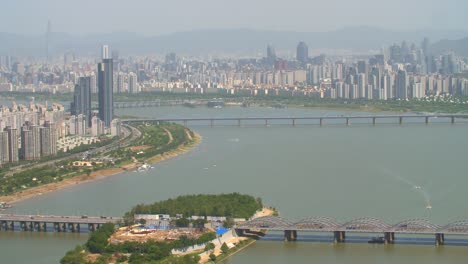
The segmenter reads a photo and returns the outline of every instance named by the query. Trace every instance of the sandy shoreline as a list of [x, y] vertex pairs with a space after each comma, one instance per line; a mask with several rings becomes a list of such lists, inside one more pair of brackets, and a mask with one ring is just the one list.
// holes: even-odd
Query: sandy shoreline
[[[119, 168], [110, 168], [92, 172], [89, 177], [85, 174], [66, 179], [60, 182], [47, 184], [18, 192], [10, 195], [0, 197], [0, 201], [12, 204], [44, 194], [49, 193], [66, 188], [73, 185], [90, 182], [127, 171], [133, 170], [139, 167], [140, 163], [130, 163], [132, 164], [125, 165]], [[162, 155], [160, 154], [150, 158], [145, 161], [146, 163], [153, 164], [158, 163], [165, 160], [170, 159], [187, 152], [193, 148], [201, 142], [202, 138], [199, 134], [195, 133], [193, 140], [189, 145], [182, 145], [177, 148]]]

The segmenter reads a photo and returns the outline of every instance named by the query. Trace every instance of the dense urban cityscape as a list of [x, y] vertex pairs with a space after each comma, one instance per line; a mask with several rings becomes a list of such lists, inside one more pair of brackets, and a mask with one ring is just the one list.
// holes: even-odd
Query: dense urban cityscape
[[467, 4], [453, 0], [395, 0], [390, 3], [372, 0], [350, 1], [290, 0], [287, 4], [269, 0], [224, 2], [214, 1], [163, 1], [83, 0], [79, 4], [53, 0], [4, 2], [0, 25], [0, 263], [123, 264], [294, 263], [461, 263], [467, 258], [468, 234], [465, 164], [467, 151], [465, 141], [468, 125], [468, 55]]

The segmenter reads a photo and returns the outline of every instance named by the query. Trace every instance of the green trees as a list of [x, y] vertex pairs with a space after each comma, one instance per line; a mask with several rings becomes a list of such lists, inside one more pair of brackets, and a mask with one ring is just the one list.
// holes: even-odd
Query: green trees
[[215, 245], [214, 244], [210, 242], [211, 243], [206, 244], [205, 249], [204, 247], [204, 251], [210, 251], [215, 249]]
[[89, 239], [86, 244], [86, 246], [91, 253], [103, 253], [108, 245], [108, 241], [109, 237], [113, 234], [114, 230], [114, 224], [110, 223], [105, 223], [107, 224], [102, 225], [99, 229], [91, 234]]
[[180, 196], [176, 198], [158, 202], [148, 205], [142, 204], [135, 206], [131, 211], [126, 213], [125, 218], [129, 221], [134, 214], [169, 214], [171, 215], [182, 214], [186, 216], [196, 215], [201, 216], [228, 216], [232, 218], [250, 218], [255, 212], [263, 207], [260, 200], [248, 195], [244, 195], [237, 193], [232, 193], [230, 194], [208, 195], [204, 194]]
[[60, 260], [60, 264], [81, 264], [85, 263], [85, 254], [83, 253], [84, 249], [82, 246], [76, 246], [75, 249], [68, 251], [64, 257]]
[[215, 260], [216, 262], [216, 255], [213, 253], [212, 252], [209, 256], [210, 260], [214, 262]]
[[229, 248], [226, 243], [223, 243], [221, 247], [221, 252], [224, 254], [228, 254], [229, 252]]

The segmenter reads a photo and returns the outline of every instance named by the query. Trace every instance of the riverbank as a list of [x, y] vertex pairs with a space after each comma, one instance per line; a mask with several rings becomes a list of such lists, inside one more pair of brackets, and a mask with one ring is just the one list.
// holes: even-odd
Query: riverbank
[[[234, 236], [224, 243], [231, 245], [235, 246], [230, 249], [228, 254], [223, 254], [221, 248], [222, 244], [216, 245], [215, 249], [211, 252], [206, 252], [199, 254], [200, 258], [199, 263], [218, 263], [223, 261], [238, 253], [256, 242], [257, 241], [251, 238]], [[271, 216], [275, 214], [275, 210], [265, 207], [260, 211], [256, 212], [252, 218], [254, 219], [260, 217]], [[212, 252], [216, 256], [216, 260], [212, 261], [209, 256]]]
[[[74, 185], [90, 182], [128, 171], [137, 169], [142, 164], [137, 162], [132, 162], [132, 163], [116, 168], [109, 168], [91, 172], [89, 175], [85, 174], [65, 179], [59, 182], [43, 185], [25, 190], [9, 195], [0, 197], [0, 201], [12, 204], [38, 196], [56, 191], [61, 190]], [[195, 137], [189, 137], [190, 143], [185, 145], [183, 144], [174, 149], [163, 154], [156, 155], [145, 160], [146, 163], [155, 164], [175, 157], [187, 152], [196, 146], [201, 142], [202, 138], [200, 135], [194, 132]]]

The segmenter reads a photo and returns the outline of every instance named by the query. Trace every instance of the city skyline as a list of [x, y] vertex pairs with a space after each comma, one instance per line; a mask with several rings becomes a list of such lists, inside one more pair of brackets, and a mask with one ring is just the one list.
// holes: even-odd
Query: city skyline
[[[66, 32], [74, 34], [103, 33], [124, 31], [150, 35], [158, 35], [191, 30], [214, 29], [249, 28], [261, 30], [292, 30], [302, 32], [317, 32], [334, 30], [347, 27], [366, 26], [396, 30], [416, 30], [425, 29], [450, 30], [465, 30], [468, 19], [464, 14], [468, 3], [452, 0], [442, 2], [433, 0], [426, 1], [420, 0], [410, 1], [397, 0], [390, 3], [364, 0], [357, 3], [339, 0], [327, 1], [318, 1], [292, 0], [286, 5], [264, 0], [249, 2], [242, 0], [228, 5], [228, 9], [214, 0], [204, 0], [195, 2], [179, 1], [158, 4], [153, 1], [141, 0], [136, 5], [129, 5], [122, 1], [83, 1], [81, 5], [73, 5], [68, 1], [45, 0], [40, 2], [28, 0], [4, 2], [4, 10], [8, 10], [0, 19], [0, 32], [24, 34], [45, 34], [47, 21], [51, 20], [54, 32]], [[100, 11], [113, 6], [112, 12], [104, 13]], [[105, 22], [96, 27], [94, 22], [98, 19]], [[19, 19], [23, 23], [10, 23]], [[86, 19], [82, 19], [82, 13], [86, 13]], [[24, 9], [24, 5], [30, 8]]]

